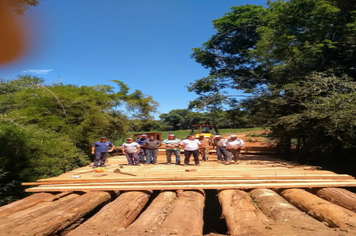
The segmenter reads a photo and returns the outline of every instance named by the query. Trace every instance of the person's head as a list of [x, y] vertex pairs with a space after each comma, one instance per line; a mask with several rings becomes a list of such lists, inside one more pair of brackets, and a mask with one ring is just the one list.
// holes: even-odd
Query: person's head
[[133, 139], [131, 138], [127, 138], [126, 141], [128, 143], [132, 143], [133, 141]]
[[222, 139], [221, 138], [221, 136], [219, 135], [215, 135], [215, 137], [214, 138], [218, 140]]
[[188, 136], [188, 139], [191, 140], [195, 140], [195, 135], [192, 135]]
[[106, 142], [107, 138], [106, 140], [106, 137], [101, 137], [100, 140], [102, 142]]
[[233, 134], [234, 135], [230, 135], [230, 139], [234, 140], [237, 139], [237, 136]]
[[205, 136], [202, 134], [200, 134], [199, 137], [200, 140], [203, 140]]
[[155, 140], [155, 137], [154, 136], [150, 136], [149, 139], [151, 141]]
[[175, 139], [175, 135], [173, 134], [169, 134], [168, 137], [169, 140], [171, 140]]
[[146, 134], [142, 134], [141, 137], [141, 139], [146, 139], [147, 137], [147, 135]]

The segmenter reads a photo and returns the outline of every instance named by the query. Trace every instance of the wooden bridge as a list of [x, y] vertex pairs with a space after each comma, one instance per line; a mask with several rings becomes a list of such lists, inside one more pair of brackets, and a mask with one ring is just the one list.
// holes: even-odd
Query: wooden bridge
[[159, 156], [157, 165], [130, 166], [126, 164], [126, 158], [122, 156], [111, 157], [104, 172], [97, 173], [89, 165], [52, 178], [39, 180], [33, 183], [22, 183], [30, 187], [25, 191], [36, 193], [29, 197], [0, 208], [0, 235], [204, 235], [356, 235], [356, 195], [343, 187], [356, 187], [356, 180], [350, 175], [338, 174], [315, 167], [285, 161], [272, 156], [263, 155], [260, 149], [258, 156], [251, 147], [249, 152], [245, 152], [238, 164], [226, 165], [217, 162], [215, 156], [206, 162], [201, 162], [200, 166], [166, 165], [164, 155]]

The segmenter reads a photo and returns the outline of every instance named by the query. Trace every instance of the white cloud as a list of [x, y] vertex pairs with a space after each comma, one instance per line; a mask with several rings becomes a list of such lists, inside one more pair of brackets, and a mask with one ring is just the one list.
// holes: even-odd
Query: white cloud
[[54, 69], [30, 69], [23, 71], [23, 73], [27, 73], [42, 74], [46, 74], [52, 71]]

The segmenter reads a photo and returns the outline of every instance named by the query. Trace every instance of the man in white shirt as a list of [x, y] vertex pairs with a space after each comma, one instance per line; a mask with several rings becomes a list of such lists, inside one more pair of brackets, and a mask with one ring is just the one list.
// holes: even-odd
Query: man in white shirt
[[226, 145], [227, 161], [228, 162], [224, 163], [228, 165], [235, 162], [237, 164], [238, 159], [241, 149], [244, 145], [244, 141], [242, 139], [238, 139], [236, 135], [232, 135], [229, 137], [231, 138], [226, 141]]
[[199, 148], [201, 145], [200, 141], [195, 139], [195, 137], [194, 135], [190, 135], [189, 137], [181, 142], [181, 144], [184, 148], [184, 153], [185, 157], [184, 161], [184, 165], [189, 165], [191, 155], [193, 155], [194, 159], [195, 165], [200, 165], [199, 162]]
[[126, 143], [122, 144], [121, 149], [122, 153], [127, 156], [126, 157], [129, 165], [135, 165], [139, 166], [140, 165], [138, 157], [138, 153], [140, 153], [140, 146], [137, 142], [133, 142], [133, 139], [131, 138], [127, 138], [126, 141]]

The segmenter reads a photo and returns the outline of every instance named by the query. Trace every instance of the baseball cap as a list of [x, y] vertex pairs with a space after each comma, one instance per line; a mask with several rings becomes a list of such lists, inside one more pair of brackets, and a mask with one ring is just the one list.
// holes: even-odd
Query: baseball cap
[[140, 136], [147, 136], [147, 134], [143, 134]]
[[216, 138], [222, 137], [219, 135], [215, 135], [215, 139]]
[[236, 137], [238, 136], [236, 135], [232, 134], [234, 135], [230, 135], [231, 138]]
[[176, 135], [172, 134], [167, 135], [173, 137]]
[[106, 139], [106, 137], [102, 137], [99, 139]]
[[198, 135], [204, 137], [204, 135], [202, 134]]
[[125, 140], [134, 140], [132, 138], [128, 138]]

